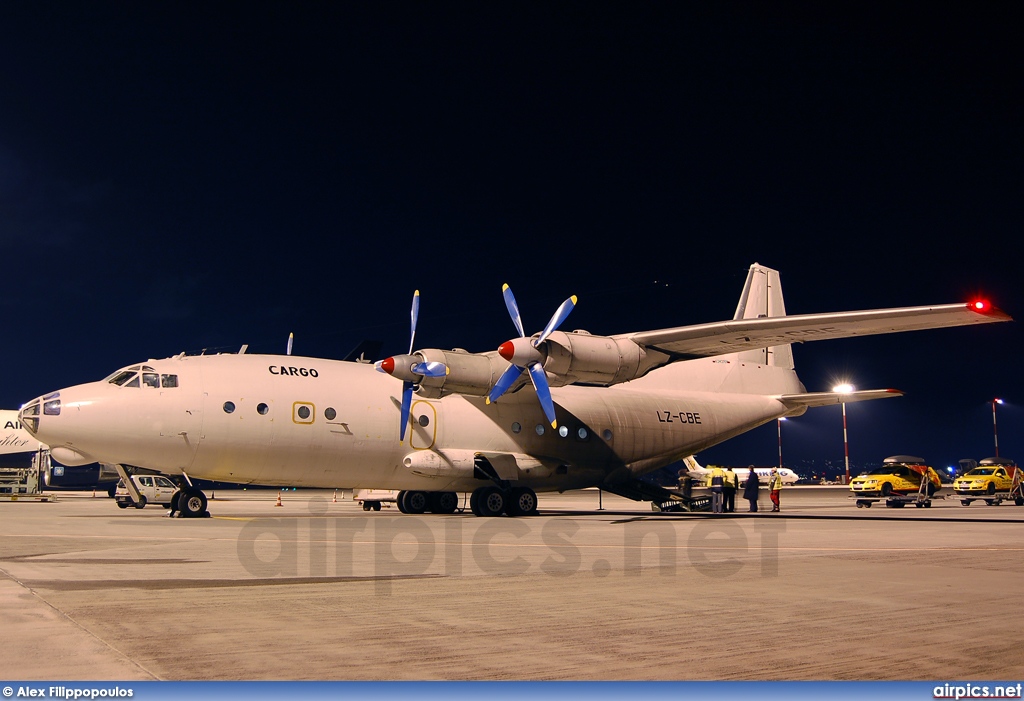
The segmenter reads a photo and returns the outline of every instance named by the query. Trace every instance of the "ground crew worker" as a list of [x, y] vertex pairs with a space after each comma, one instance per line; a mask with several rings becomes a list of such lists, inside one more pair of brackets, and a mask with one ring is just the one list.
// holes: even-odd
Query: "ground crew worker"
[[749, 512], [758, 512], [758, 493], [760, 484], [757, 474], [753, 465], [750, 465], [747, 479], [745, 483], [744, 492], [744, 497], [749, 503]]
[[711, 471], [708, 478], [707, 485], [710, 488], [712, 497], [712, 513], [723, 513], [723, 497], [725, 477], [724, 472], [721, 468], [714, 466]]
[[723, 510], [727, 513], [735, 511], [735, 497], [738, 486], [738, 478], [735, 472], [728, 466], [724, 471], [723, 498]]
[[769, 481], [770, 497], [773, 504], [772, 512], [780, 512], [780, 492], [783, 484], [782, 477], [777, 468], [772, 468]]

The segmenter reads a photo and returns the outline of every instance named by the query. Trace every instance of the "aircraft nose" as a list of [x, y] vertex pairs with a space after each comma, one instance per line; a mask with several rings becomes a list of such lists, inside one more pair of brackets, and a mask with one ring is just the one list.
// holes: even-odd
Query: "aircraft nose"
[[41, 416], [58, 416], [61, 412], [60, 392], [54, 392], [30, 401], [21, 408], [18, 415], [20, 423], [33, 437], [37, 438]]

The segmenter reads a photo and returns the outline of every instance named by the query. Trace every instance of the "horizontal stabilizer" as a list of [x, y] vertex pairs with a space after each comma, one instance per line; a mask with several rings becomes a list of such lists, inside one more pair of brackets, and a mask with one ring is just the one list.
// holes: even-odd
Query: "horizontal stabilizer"
[[902, 396], [904, 392], [894, 389], [881, 389], [879, 390], [868, 390], [848, 392], [847, 393], [831, 392], [792, 394], [781, 395], [777, 398], [791, 408], [801, 407], [817, 407], [864, 401], [885, 398]]

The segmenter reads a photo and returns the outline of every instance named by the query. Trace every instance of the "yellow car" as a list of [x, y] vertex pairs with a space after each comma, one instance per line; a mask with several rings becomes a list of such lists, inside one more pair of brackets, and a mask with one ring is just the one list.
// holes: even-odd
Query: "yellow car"
[[884, 460], [882, 466], [863, 473], [851, 481], [850, 488], [855, 495], [862, 496], [888, 497], [892, 495], [903, 495], [919, 492], [922, 480], [926, 474], [928, 482], [927, 493], [930, 497], [941, 488], [941, 481], [937, 473], [924, 463], [923, 459], [910, 456], [893, 456]]
[[959, 495], [993, 495], [999, 492], [1007, 492], [1013, 487], [1013, 475], [1017, 468], [1016, 464], [1011, 460], [1000, 458], [987, 458], [980, 461], [978, 466], [955, 480], [953, 486], [955, 493]]

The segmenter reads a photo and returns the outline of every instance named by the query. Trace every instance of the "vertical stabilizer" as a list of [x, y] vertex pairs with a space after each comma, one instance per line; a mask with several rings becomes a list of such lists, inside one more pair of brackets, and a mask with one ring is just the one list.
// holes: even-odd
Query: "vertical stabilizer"
[[[735, 320], [768, 317], [778, 317], [786, 315], [780, 279], [778, 271], [755, 263], [750, 268], [734, 317]], [[793, 369], [794, 363], [791, 346], [787, 344], [738, 353], [738, 357], [740, 361]]]

